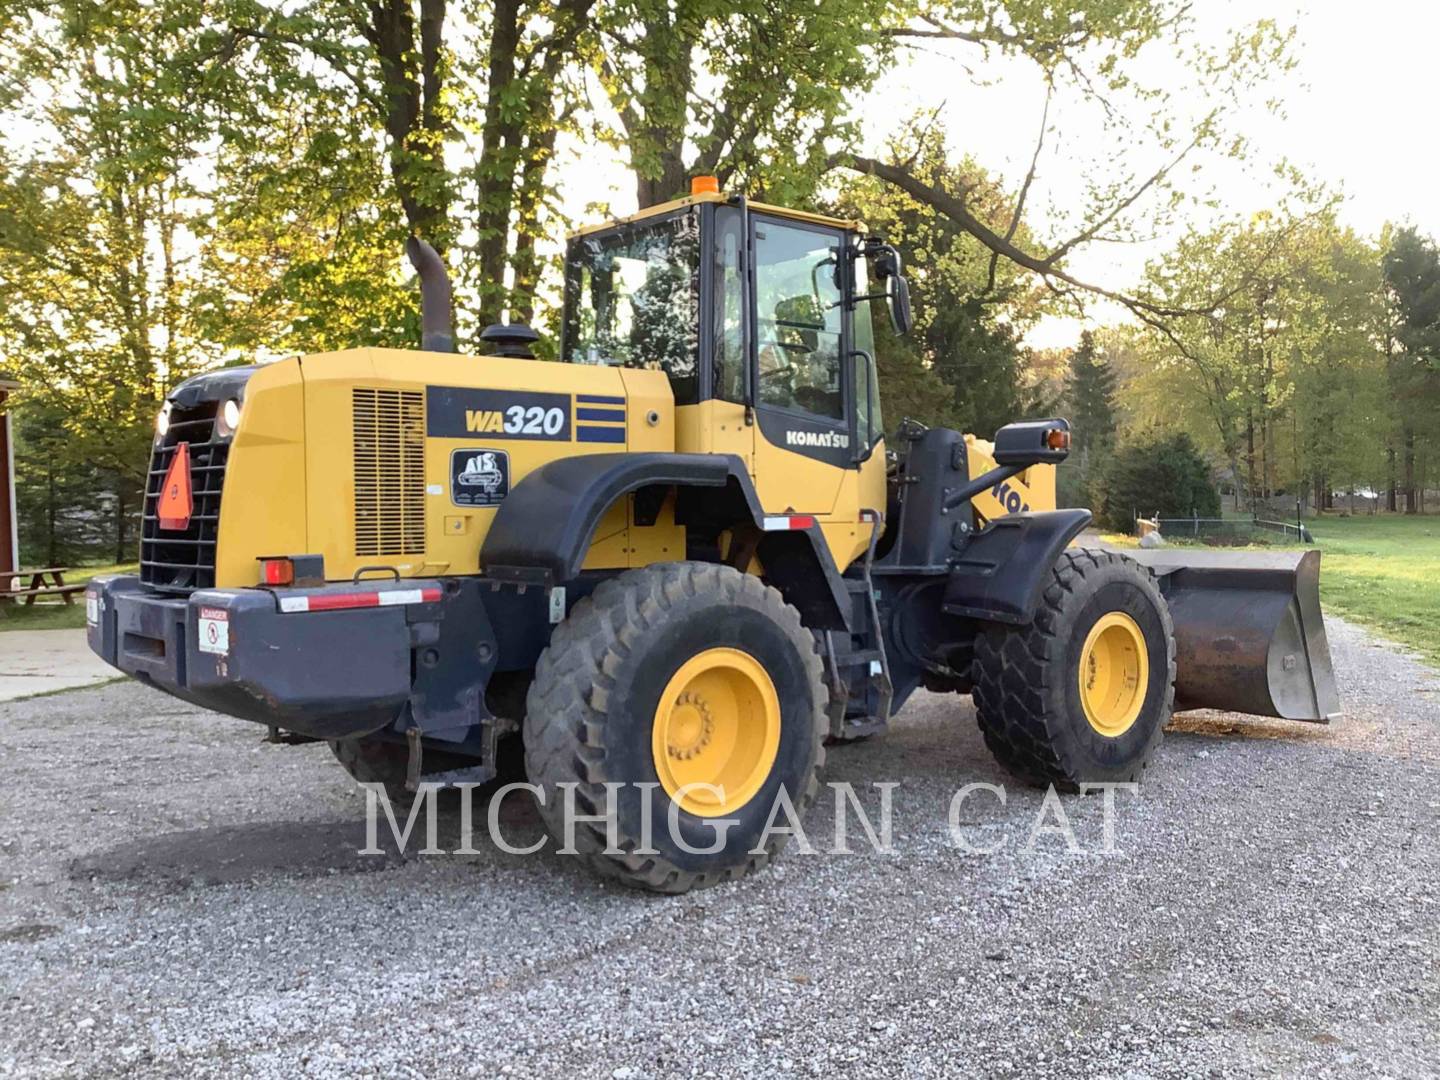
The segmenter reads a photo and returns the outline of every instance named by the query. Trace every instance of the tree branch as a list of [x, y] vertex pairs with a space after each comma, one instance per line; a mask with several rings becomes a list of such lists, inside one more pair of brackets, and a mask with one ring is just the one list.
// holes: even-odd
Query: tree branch
[[1215, 307], [1201, 308], [1178, 307], [1162, 304], [1084, 281], [1059, 268], [1054, 260], [1031, 254], [996, 232], [974, 215], [961, 199], [921, 181], [902, 168], [875, 159], [843, 152], [829, 157], [829, 165], [868, 174], [895, 185], [918, 201], [938, 211], [993, 252], [1047, 280], [1053, 279], [1120, 304], [1144, 321], [1209, 314]]

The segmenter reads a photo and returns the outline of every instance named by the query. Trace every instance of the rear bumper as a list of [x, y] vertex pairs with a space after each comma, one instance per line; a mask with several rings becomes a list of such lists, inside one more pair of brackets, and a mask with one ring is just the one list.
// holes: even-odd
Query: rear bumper
[[335, 589], [285, 590], [285, 611], [278, 593], [263, 589], [202, 590], [180, 598], [145, 591], [136, 576], [97, 578], [86, 588], [87, 632], [91, 650], [120, 671], [192, 703], [227, 714], [319, 738], [337, 738], [364, 734], [396, 721], [413, 692], [414, 650], [430, 647], [438, 640], [444, 592], [438, 581], [406, 581], [403, 588], [387, 584], [374, 590], [387, 598], [383, 605], [327, 611], [323, 603], [297, 604], [298, 598], [335, 597]]

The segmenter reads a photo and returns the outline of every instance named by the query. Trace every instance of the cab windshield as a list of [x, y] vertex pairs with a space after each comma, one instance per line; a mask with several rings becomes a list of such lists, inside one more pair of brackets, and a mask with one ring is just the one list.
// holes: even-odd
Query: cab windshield
[[669, 378], [678, 405], [698, 401], [700, 222], [694, 208], [670, 216], [582, 236], [572, 240], [567, 257], [563, 361], [571, 363], [663, 370]]

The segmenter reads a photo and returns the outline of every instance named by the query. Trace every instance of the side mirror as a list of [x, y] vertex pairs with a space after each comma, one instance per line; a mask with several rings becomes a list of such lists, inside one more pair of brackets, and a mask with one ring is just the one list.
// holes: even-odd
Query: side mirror
[[904, 336], [914, 327], [908, 287], [908, 283], [901, 272], [901, 257], [898, 251], [878, 237], [867, 237], [860, 253], [870, 261], [876, 279], [884, 288], [883, 296], [887, 301], [893, 327], [898, 334]]
[[902, 336], [909, 334], [913, 326], [913, 320], [907, 279], [898, 273], [894, 273], [887, 281], [887, 291], [892, 323], [896, 332]]

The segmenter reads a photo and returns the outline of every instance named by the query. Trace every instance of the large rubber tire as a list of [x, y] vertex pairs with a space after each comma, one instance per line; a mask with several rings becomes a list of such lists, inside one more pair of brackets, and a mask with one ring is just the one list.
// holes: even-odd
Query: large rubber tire
[[[1034, 620], [1023, 627], [989, 629], [978, 638], [972, 668], [973, 696], [979, 727], [992, 754], [1012, 775], [1029, 784], [1074, 792], [1083, 783], [1137, 781], [1160, 743], [1173, 706], [1175, 667], [1174, 623], [1149, 569], [1111, 551], [1080, 549], [1063, 552], [1052, 570]], [[1079, 672], [1082, 648], [1092, 627], [1111, 611], [1129, 615], [1141, 629], [1148, 659], [1149, 680], [1137, 720], [1115, 738], [1101, 733], [1087, 719], [1081, 701]]]
[[[573, 800], [579, 814], [604, 812], [607, 782], [622, 784], [616, 799], [619, 853], [605, 854], [607, 840], [603, 823], [576, 822], [575, 850], [596, 872], [626, 885], [667, 894], [740, 878], [770, 862], [788, 837], [774, 834], [758, 844], [782, 785], [798, 814], [814, 800], [824, 751], [826, 693], [813, 637], [778, 591], [726, 565], [688, 562], [656, 565], [627, 572], [605, 582], [573, 608], [541, 656], [527, 704], [524, 738], [529, 779], [543, 788], [542, 816], [558, 849], [564, 843], [564, 783], [577, 783]], [[778, 695], [780, 732], [773, 765], [755, 795], [723, 818], [698, 816], [679, 808], [679, 834], [692, 849], [716, 843], [715, 822], [728, 820], [722, 848], [714, 853], [696, 854], [676, 845], [668, 827], [671, 799], [660, 786], [651, 741], [660, 695], [680, 667], [708, 649], [733, 648], [749, 654], [765, 669]], [[649, 812], [652, 854], [640, 854], [643, 813]]]

